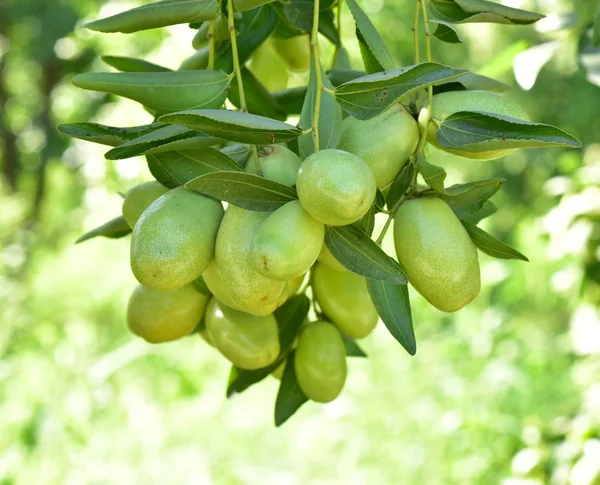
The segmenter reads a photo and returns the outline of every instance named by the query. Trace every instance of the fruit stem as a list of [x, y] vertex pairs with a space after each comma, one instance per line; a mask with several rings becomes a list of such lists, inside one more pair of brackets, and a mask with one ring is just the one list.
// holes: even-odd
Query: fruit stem
[[375, 243], [380, 247], [393, 219], [393, 213], [390, 213], [382, 230]]
[[418, 27], [420, 14], [420, 0], [417, 0], [418, 3], [415, 6], [415, 10], [413, 20], [412, 29], [413, 35], [414, 57], [414, 63], [417, 64], [420, 62], [419, 45], [419, 31]]
[[[421, 6], [421, 10], [423, 15], [423, 21], [425, 34], [425, 38], [426, 58], [427, 62], [432, 62], [431, 41], [431, 34], [429, 26], [427, 8], [426, 3], [422, 0], [418, 0]], [[431, 84], [428, 88], [428, 108], [430, 114], [433, 100], [433, 87]]]
[[215, 19], [210, 20], [208, 37], [209, 41], [209, 49], [208, 70], [214, 70], [215, 46], [214, 34], [215, 30]]
[[333, 59], [332, 68], [335, 68], [335, 62], [337, 58], [339, 52], [342, 47], [342, 40], [341, 42], [342, 36], [342, 0], [339, 0], [337, 6], [337, 12], [336, 25], [338, 37], [340, 41], [340, 44], [335, 46], [335, 50]]
[[318, 48], [319, 12], [320, 14], [320, 0], [314, 0], [313, 21], [310, 46], [312, 53], [312, 60], [315, 71], [316, 81], [317, 86], [315, 100], [315, 104], [312, 127], [315, 152], [319, 150], [319, 135], [318, 131], [321, 99], [323, 87], [321, 66]]

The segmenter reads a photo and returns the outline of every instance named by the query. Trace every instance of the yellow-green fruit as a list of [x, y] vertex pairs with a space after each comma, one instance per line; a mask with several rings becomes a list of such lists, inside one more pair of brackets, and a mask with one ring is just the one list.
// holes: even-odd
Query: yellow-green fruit
[[144, 211], [157, 199], [169, 190], [157, 181], [151, 181], [136, 186], [129, 190], [125, 196], [122, 208], [122, 213], [128, 225], [133, 228]]
[[213, 345], [218, 350], [231, 362], [236, 366], [243, 369], [259, 369], [271, 364], [277, 359], [280, 350], [277, 323], [274, 315], [256, 316], [230, 308], [213, 298], [208, 305], [205, 318], [207, 331]]
[[169, 191], [154, 202], [142, 215], [133, 229], [131, 241], [130, 261], [132, 270], [138, 281], [145, 286], [158, 290], [167, 291], [173, 290], [189, 283], [201, 275], [213, 258], [217, 233], [223, 214], [223, 209], [221, 203], [190, 191], [181, 187]]
[[309, 40], [308, 35], [301, 35], [288, 38], [273, 38], [273, 45], [276, 51], [292, 71], [305, 71], [309, 69], [311, 56]]
[[[296, 184], [296, 178], [301, 162], [300, 158], [292, 151], [283, 145], [265, 146], [259, 153], [259, 160], [262, 173], [265, 178], [272, 180], [285, 185], [292, 186]], [[246, 163], [246, 172], [256, 174], [256, 164], [251, 156]]]
[[256, 271], [250, 261], [250, 248], [252, 240], [259, 226], [268, 216], [270, 212], [249, 211], [229, 204], [218, 233], [215, 252], [215, 258], [216, 264], [223, 281], [228, 289], [232, 300], [245, 311], [257, 315], [264, 315], [272, 313], [277, 307], [286, 285], [286, 281], [278, 281], [267, 278]]
[[440, 310], [447, 312], [455, 312], [476, 298], [480, 290], [480, 272], [477, 251], [468, 234], [459, 220], [445, 202], [436, 198], [410, 199], [401, 205], [395, 214], [394, 229], [394, 240], [397, 257], [407, 273], [409, 281], [427, 301]]
[[374, 200], [376, 192], [376, 185], [373, 173], [367, 164], [357, 156], [341, 150], [333, 149], [326, 149], [312, 154], [304, 160], [299, 170], [297, 178], [297, 188], [298, 196], [303, 208], [316, 219], [327, 225], [336, 226], [347, 225], [357, 221], [368, 211]]
[[399, 104], [395, 104], [392, 108], [374, 118], [364, 121], [349, 116], [342, 122], [342, 133], [338, 148], [354, 154], [361, 158], [373, 171], [378, 188], [382, 189], [391, 184], [416, 149], [419, 138], [419, 128], [415, 119]]
[[339, 395], [344, 385], [347, 373], [346, 354], [342, 338], [338, 330], [330, 323], [319, 321], [307, 325], [303, 328], [299, 338], [294, 360], [295, 370], [299, 386], [308, 398], [318, 402], [331, 402]]
[[[206, 269], [203, 274], [204, 281], [211, 294], [221, 302], [230, 307], [242, 311], [245, 310], [232, 300], [229, 290], [220, 273], [214, 260], [213, 260]], [[264, 314], [270, 313], [268, 312]]]
[[287, 88], [288, 78], [288, 73], [286, 69], [282, 68], [280, 59], [273, 46], [271, 39], [268, 39], [255, 51], [250, 60], [250, 70], [268, 91], [272, 92], [282, 90]]
[[333, 255], [325, 244], [323, 244], [321, 251], [317, 259], [321, 263], [335, 270], [340, 271], [350, 271], [340, 263]]
[[175, 340], [191, 333], [201, 321], [208, 302], [209, 297], [198, 293], [190, 284], [172, 291], [159, 291], [138, 285], [131, 295], [129, 300], [127, 312], [127, 323], [132, 332], [151, 343], [161, 343]]
[[378, 314], [371, 300], [366, 284], [365, 278], [352, 272], [341, 272], [322, 264], [317, 264], [313, 271], [312, 285], [315, 297], [323, 311], [340, 331], [353, 338], [365, 338], [375, 327], [378, 320]]
[[475, 111], [486, 112], [523, 120], [529, 120], [528, 115], [518, 103], [505, 95], [500, 93], [474, 90], [475, 91], [455, 91], [442, 93], [434, 96], [431, 117], [433, 122], [429, 124], [428, 141], [437, 147], [454, 154], [467, 158], [487, 160], [495, 159], [515, 151], [515, 149], [491, 150], [486, 151], [484, 145], [478, 153], [467, 152], [459, 149], [453, 149], [441, 147], [437, 139], [437, 133], [439, 124], [452, 114], [461, 111]]
[[302, 207], [298, 201], [291, 201], [270, 214], [258, 228], [252, 241], [250, 252], [250, 260], [255, 270], [264, 276], [277, 280], [288, 280], [296, 278], [308, 271], [317, 259], [324, 241], [324, 225], [308, 214]]

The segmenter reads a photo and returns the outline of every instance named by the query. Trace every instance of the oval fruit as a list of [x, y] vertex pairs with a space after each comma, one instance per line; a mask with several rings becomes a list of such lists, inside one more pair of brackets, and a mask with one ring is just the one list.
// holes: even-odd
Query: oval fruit
[[280, 351], [277, 322], [273, 315], [261, 316], [255, 316], [230, 308], [213, 298], [208, 305], [205, 318], [208, 334], [213, 345], [218, 350], [231, 362], [236, 366], [243, 369], [257, 369], [265, 367], [276, 361]]
[[[296, 184], [296, 179], [301, 160], [295, 153], [285, 146], [278, 144], [279, 145], [264, 146], [259, 152], [259, 160], [262, 173], [265, 178], [272, 180], [285, 185], [292, 186]], [[256, 166], [252, 156], [247, 160], [246, 168], [246, 172], [256, 174]]]
[[353, 338], [365, 338], [375, 327], [378, 320], [378, 314], [371, 300], [366, 284], [365, 278], [350, 271], [344, 272], [335, 270], [323, 264], [318, 264], [314, 267], [312, 285], [315, 297], [324, 313], [338, 328], [342, 332]]
[[243, 308], [236, 304], [232, 299], [229, 290], [220, 273], [214, 260], [213, 259], [202, 275], [207, 287], [213, 296], [221, 302], [231, 308], [243, 311]]
[[327, 149], [314, 153], [306, 158], [300, 167], [297, 178], [297, 188], [298, 196], [303, 208], [316, 219], [328, 225], [335, 226], [347, 225], [357, 221], [368, 211], [374, 200], [376, 192], [376, 184], [372, 171], [364, 161], [355, 155], [341, 150], [333, 149]]
[[250, 70], [268, 91], [272, 92], [286, 89], [288, 82], [288, 71], [283, 68], [278, 68], [274, 69], [273, 66], [278, 66], [281, 62], [273, 46], [271, 38], [263, 42], [260, 46], [253, 54], [250, 61]]
[[217, 233], [223, 214], [221, 203], [190, 191], [181, 186], [169, 191], [154, 202], [142, 215], [133, 229], [131, 241], [130, 262], [133, 273], [140, 283], [156, 290], [167, 291], [176, 289], [189, 283], [201, 275], [213, 258]]
[[151, 181], [135, 186], [126, 193], [123, 203], [122, 210], [122, 214], [129, 226], [133, 228], [144, 211], [157, 199], [169, 190], [157, 181]]
[[332, 324], [322, 321], [306, 324], [301, 332], [294, 358], [295, 371], [299, 386], [307, 397], [315, 401], [324, 403], [333, 401], [340, 393], [344, 385], [347, 373], [346, 354], [342, 338], [339, 332]]
[[480, 272], [477, 251], [468, 234], [459, 220], [445, 202], [436, 198], [410, 199], [401, 205], [395, 214], [394, 231], [394, 240], [397, 257], [407, 273], [409, 281], [427, 301], [440, 310], [447, 312], [455, 312], [476, 298], [480, 290]]
[[350, 271], [340, 263], [333, 255], [325, 244], [323, 244], [321, 251], [317, 259], [319, 262], [335, 270], [340, 271]]
[[343, 120], [341, 137], [338, 148], [354, 154], [361, 158], [372, 169], [378, 188], [382, 189], [390, 185], [415, 151], [419, 140], [419, 128], [415, 119], [398, 103], [382, 114], [369, 120], [363, 121], [349, 116]]
[[445, 119], [452, 114], [461, 111], [477, 111], [486, 112], [523, 120], [529, 120], [528, 115], [518, 103], [505, 95], [500, 93], [478, 90], [471, 91], [455, 91], [442, 93], [434, 96], [431, 119], [435, 121], [429, 124], [428, 141], [440, 149], [466, 158], [488, 160], [495, 159], [512, 152], [517, 149], [494, 150], [472, 153], [440, 146], [437, 137], [437, 123], [441, 123]]
[[198, 293], [190, 284], [172, 291], [164, 292], [138, 285], [130, 297], [127, 310], [127, 323], [132, 332], [151, 343], [161, 343], [175, 340], [191, 333], [201, 321], [208, 302], [209, 297]]
[[324, 225], [308, 214], [302, 207], [298, 201], [291, 201], [270, 214], [258, 228], [252, 240], [250, 252], [250, 260], [255, 270], [264, 276], [277, 280], [288, 280], [296, 278], [308, 271], [317, 259], [324, 241]]
[[288, 38], [281, 38], [273, 37], [273, 45], [275, 50], [287, 65], [290, 70], [295, 71], [305, 71], [309, 69], [311, 56], [309, 39], [309, 35], [300, 35]]

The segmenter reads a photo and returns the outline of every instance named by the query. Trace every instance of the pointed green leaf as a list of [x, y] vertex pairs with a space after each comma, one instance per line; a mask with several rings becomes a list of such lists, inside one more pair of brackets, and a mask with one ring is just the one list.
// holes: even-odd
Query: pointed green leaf
[[521, 253], [507, 245], [496, 239], [492, 236], [472, 223], [463, 220], [462, 223], [475, 245], [483, 252], [493, 257], [501, 259], [516, 259], [528, 262], [528, 258]]
[[454, 185], [446, 189], [444, 193], [440, 193], [433, 191], [426, 191], [425, 195], [435, 196], [445, 201], [452, 209], [460, 220], [480, 210], [486, 201], [496, 193], [501, 187], [503, 183], [503, 179], [491, 179], [467, 183]]
[[[265, 117], [283, 121], [287, 118], [286, 113], [281, 107], [278, 102], [274, 97], [248, 69], [242, 67], [242, 76], [247, 107], [249, 113], [260, 115]], [[228, 96], [230, 101], [237, 107], [240, 107], [239, 91], [237, 82], [233, 82], [230, 87]]]
[[424, 156], [420, 155], [417, 159], [419, 172], [422, 176], [426, 184], [432, 189], [440, 193], [444, 193], [444, 184], [447, 174], [443, 168], [429, 163]]
[[368, 357], [362, 348], [357, 344], [355, 340], [345, 335], [342, 335], [347, 357], [361, 357], [365, 358]]
[[164, 125], [160, 123], [124, 128], [108, 126], [95, 123], [74, 123], [70, 124], [61, 124], [56, 128], [61, 132], [72, 137], [109, 146], [117, 146], [150, 132], [151, 132]]
[[350, 69], [335, 68], [327, 72], [327, 75], [333, 85], [336, 87], [347, 82], [366, 76], [367, 74], [365, 71]]
[[545, 17], [544, 15], [514, 8], [491, 2], [484, 0], [430, 0], [429, 5], [431, 11], [436, 18], [451, 23], [463, 23], [486, 22], [505, 24], [527, 25], [536, 22]]
[[295, 352], [292, 352], [287, 362], [276, 399], [275, 410], [275, 425], [278, 427], [285, 423], [308, 399], [305, 394], [301, 390], [297, 380], [294, 365], [294, 358]]
[[400, 172], [391, 185], [387, 196], [386, 203], [389, 209], [392, 210], [398, 202], [406, 193], [410, 187], [415, 175], [416, 168], [414, 163], [409, 162]]
[[275, 0], [233, 0], [234, 10], [241, 12], [253, 9], [262, 5], [273, 2]]
[[76, 240], [76, 244], [80, 243], [99, 236], [110, 238], [121, 238], [131, 233], [131, 229], [123, 217], [119, 216], [96, 228], [88, 232]]
[[233, 144], [222, 148], [219, 150], [237, 163], [241, 166], [245, 166], [247, 162], [249, 156], [251, 152], [249, 145], [245, 144]]
[[461, 221], [469, 222], [473, 224], [477, 224], [482, 220], [492, 215], [497, 212], [497, 208], [495, 204], [487, 199], [480, 209], [462, 218]]
[[102, 56], [101, 58], [105, 63], [118, 70], [124, 72], [168, 72], [173, 70], [141, 59], [129, 57], [117, 56]]
[[450, 91], [475, 90], [483, 90], [501, 93], [511, 91], [511, 86], [496, 80], [476, 73], [469, 72], [459, 78], [440, 83], [434, 87], [434, 94]]
[[463, 40], [459, 33], [453, 25], [449, 23], [442, 20], [429, 20], [429, 23], [435, 24], [436, 28], [432, 35], [438, 39], [444, 42], [449, 43], [462, 43]]
[[342, 46], [336, 48], [333, 65], [333, 69], [342, 70], [350, 70], [352, 69], [350, 57], [347, 50]]

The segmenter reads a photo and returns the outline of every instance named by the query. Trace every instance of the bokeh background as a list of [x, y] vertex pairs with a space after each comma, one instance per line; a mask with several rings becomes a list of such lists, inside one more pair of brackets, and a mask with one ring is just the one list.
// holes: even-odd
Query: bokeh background
[[[128, 240], [97, 239], [75, 246], [76, 237], [120, 213], [121, 193], [150, 177], [142, 159], [105, 161], [102, 146], [64, 139], [55, 129], [57, 123], [90, 120], [118, 126], [146, 123], [150, 117], [135, 103], [75, 89], [69, 82], [74, 72], [109, 69], [98, 59], [101, 54], [137, 56], [175, 68], [191, 51], [192, 30], [185, 25], [131, 35], [94, 33], [78, 28], [82, 22], [136, 6], [127, 1], [63, 0], [2, 0], [0, 7], [0, 443], [0, 485], [91, 484], [245, 484], [419, 484], [600, 485], [600, 138], [600, 54], [589, 47], [588, 30], [597, 9], [597, 1], [546, 0], [505, 2], [550, 15], [535, 26], [519, 27], [484, 24], [458, 27], [466, 42], [453, 46], [433, 40], [435, 60], [488, 75], [510, 84], [534, 120], [557, 125], [582, 139], [583, 150], [527, 150], [490, 162], [470, 161], [431, 151], [429, 161], [446, 167], [451, 183], [501, 176], [507, 183], [494, 200], [501, 210], [482, 226], [529, 256], [531, 262], [502, 261], [480, 254], [484, 286], [478, 300], [454, 316], [440, 313], [413, 294], [418, 353], [411, 359], [381, 325], [363, 344], [370, 358], [351, 360], [347, 385], [340, 398], [328, 405], [307, 404], [281, 429], [273, 428], [273, 405], [278, 383], [273, 377], [232, 400], [224, 399], [229, 365], [197, 336], [164, 346], [150, 346], [129, 334], [124, 319], [127, 297], [136, 283], [128, 268]], [[412, 1], [365, 0], [361, 3], [403, 65], [412, 63], [411, 23]], [[344, 11], [344, 36], [357, 69], [362, 66], [350, 16]]]

